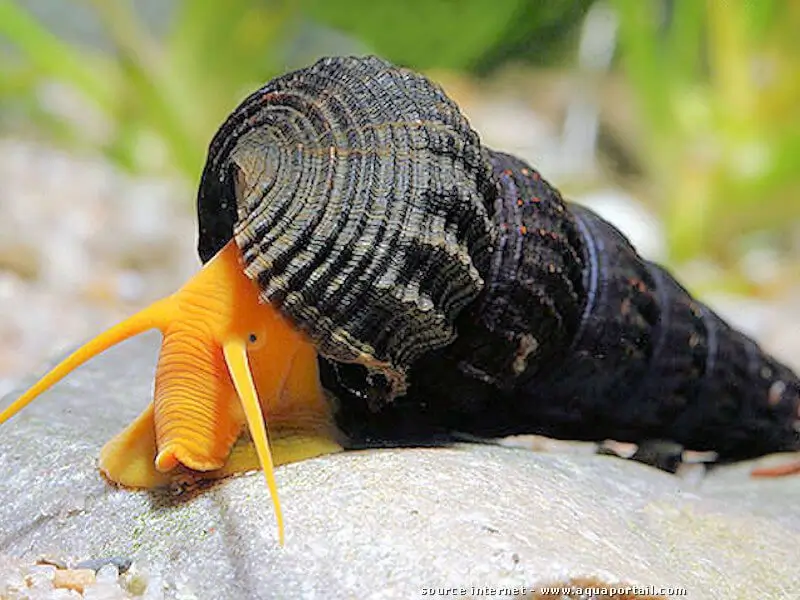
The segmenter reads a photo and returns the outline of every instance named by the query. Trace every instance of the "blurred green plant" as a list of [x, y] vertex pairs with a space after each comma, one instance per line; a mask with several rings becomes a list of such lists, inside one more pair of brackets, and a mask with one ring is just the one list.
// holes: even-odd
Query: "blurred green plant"
[[309, 16], [361, 39], [377, 52], [390, 60], [422, 69], [437, 67], [463, 70], [475, 64], [489, 47], [496, 45], [526, 0], [463, 0], [459, 2], [432, 0], [412, 0], [385, 2], [374, 0], [307, 0], [306, 4]]
[[549, 0], [545, 2], [521, 0], [305, 0], [305, 10], [310, 17], [354, 36], [368, 45], [376, 52], [392, 61], [420, 69], [435, 68], [485, 72], [507, 60], [542, 63], [556, 59], [568, 32], [579, 22], [592, 0]]
[[743, 251], [741, 244], [765, 235], [774, 241], [800, 224], [800, 126], [800, 3], [780, 0], [761, 0], [749, 2], [696, 1], [614, 0], [620, 19], [621, 60], [633, 86], [645, 129], [642, 159], [653, 182], [667, 228], [671, 259], [678, 263], [704, 254], [733, 270]]
[[[279, 71], [283, 60], [282, 43], [297, 24], [296, 3], [289, 0], [232, 0], [222, 3], [199, 0], [184, 0], [176, 5], [178, 13], [165, 40], [155, 40], [128, 3], [120, 0], [83, 0], [96, 12], [115, 49], [109, 53], [62, 41], [13, 0], [0, 0], [0, 34], [16, 51], [1, 64], [0, 97], [8, 104], [11, 100], [49, 134], [77, 144], [96, 145], [129, 170], [179, 172], [194, 180], [202, 167], [206, 149], [216, 127], [242, 97]], [[97, 143], [77, 123], [60, 119], [42, 105], [42, 85], [54, 81], [78, 92], [85, 107], [107, 124], [107, 135]]]
[[[111, 52], [64, 40], [37, 20], [21, 0], [0, 0], [0, 88], [2, 114], [20, 115], [28, 128], [76, 146], [98, 149], [129, 170], [179, 174], [196, 181], [213, 131], [242, 97], [273, 76], [310, 60], [326, 46], [310, 49], [308, 23], [340, 31], [361, 43], [363, 49], [415, 68], [443, 68], [483, 72], [507, 60], [553, 60], [593, 0], [459, 0], [171, 0], [174, 11], [162, 36], [153, 35], [128, 0], [76, 0], [64, 3], [93, 11], [111, 43]], [[679, 262], [705, 253], [730, 267], [738, 258], [742, 239], [785, 234], [800, 217], [800, 76], [800, 3], [775, 0], [724, 2], [718, 0], [612, 0], [620, 16], [620, 55], [644, 117], [644, 145], [637, 150], [655, 190], [667, 228], [672, 261]], [[52, 110], [52, 83], [75, 94], [100, 128]]]
[[[556, 46], [554, 33], [571, 27], [591, 0], [552, 0], [533, 14], [527, 0], [408, 0], [174, 0], [168, 4], [176, 9], [163, 36], [155, 36], [140, 19], [130, 0], [72, 0], [71, 7], [88, 9], [87, 17], [97, 16], [113, 48], [111, 52], [64, 41], [33, 16], [21, 0], [0, 0], [0, 39], [9, 43], [12, 50], [0, 64], [0, 101], [6, 114], [10, 106], [24, 117], [28, 127], [74, 145], [98, 149], [132, 172], [155, 171], [184, 174], [193, 182], [198, 177], [211, 136], [230, 110], [248, 93], [276, 74], [310, 60], [326, 46], [310, 50], [316, 39], [309, 40], [309, 23], [343, 32], [361, 42], [363, 50], [377, 52], [388, 59], [415, 68], [479, 69], [488, 67], [522, 39], [536, 38], [536, 31], [551, 33], [550, 47]], [[79, 119], [67, 118], [52, 110], [47, 98], [54, 82], [76, 94], [91, 119], [103, 123], [100, 136]], [[307, 46], [297, 53], [298, 43]], [[315, 39], [320, 31], [311, 29]]]

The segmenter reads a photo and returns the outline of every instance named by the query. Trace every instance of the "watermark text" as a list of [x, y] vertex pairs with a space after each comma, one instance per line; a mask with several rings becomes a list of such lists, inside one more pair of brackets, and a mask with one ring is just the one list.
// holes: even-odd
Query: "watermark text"
[[688, 596], [687, 588], [646, 585], [586, 586], [573, 585], [569, 586], [543, 586], [527, 587], [523, 586], [489, 587], [484, 586], [422, 587], [421, 596], [436, 597], [479, 597], [513, 598], [530, 594], [551, 595], [555, 597], [568, 596], [584, 596], [591, 597], [635, 595], [649, 596]]

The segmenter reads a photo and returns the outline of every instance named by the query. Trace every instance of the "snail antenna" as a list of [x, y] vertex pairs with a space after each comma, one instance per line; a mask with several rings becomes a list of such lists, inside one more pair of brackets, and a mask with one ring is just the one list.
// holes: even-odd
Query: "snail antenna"
[[235, 388], [243, 407], [249, 429], [273, 502], [278, 528], [279, 545], [284, 545], [284, 526], [282, 512], [274, 474], [274, 466], [266, 429], [265, 423], [248, 362], [246, 347], [242, 340], [230, 340], [223, 345], [223, 353]]
[[0, 413], [0, 424], [4, 423], [25, 407], [36, 398], [81, 365], [108, 349], [132, 337], [151, 329], [157, 328], [162, 329], [169, 322], [174, 303], [172, 297], [167, 297], [154, 303], [122, 322], [112, 327], [89, 341], [71, 354], [50, 371], [8, 407]]

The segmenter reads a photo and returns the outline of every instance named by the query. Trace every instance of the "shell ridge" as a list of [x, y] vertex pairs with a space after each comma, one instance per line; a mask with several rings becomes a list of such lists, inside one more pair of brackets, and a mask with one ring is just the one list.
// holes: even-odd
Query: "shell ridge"
[[[397, 69], [379, 58], [322, 59], [308, 68], [278, 77], [244, 100], [215, 137], [204, 177], [213, 181], [209, 172], [233, 161], [245, 172], [247, 186], [233, 191], [238, 217], [232, 228], [245, 259], [245, 272], [259, 284], [263, 300], [272, 302], [315, 341], [321, 354], [339, 362], [358, 362], [383, 372], [392, 382], [392, 395], [398, 394], [408, 367], [419, 355], [453, 341], [457, 314], [481, 293], [489, 261], [485, 251], [494, 245], [495, 234], [484, 194], [494, 192], [487, 174], [492, 171], [478, 136], [445, 93], [421, 75]], [[198, 204], [224, 201], [202, 193]], [[225, 193], [224, 174], [218, 184]]]

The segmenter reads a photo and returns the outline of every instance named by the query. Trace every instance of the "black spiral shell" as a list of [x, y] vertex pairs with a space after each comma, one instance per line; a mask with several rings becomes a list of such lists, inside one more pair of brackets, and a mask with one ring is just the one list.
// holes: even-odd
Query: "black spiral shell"
[[208, 261], [233, 234], [244, 257], [247, 275], [259, 283], [264, 301], [275, 303], [312, 337], [322, 354], [336, 360], [364, 364], [390, 377], [396, 393], [403, 389], [404, 372], [423, 352], [449, 344], [455, 337], [453, 318], [482, 291], [494, 239], [484, 199], [492, 194], [491, 167], [475, 133], [444, 93], [419, 75], [373, 58], [323, 59], [311, 67], [276, 79], [244, 100], [212, 141], [198, 199], [201, 258]]
[[319, 347], [322, 384], [338, 398], [337, 423], [354, 445], [448, 440], [454, 433], [487, 436], [534, 433], [574, 439], [634, 441], [669, 439], [695, 450], [715, 450], [727, 460], [799, 448], [800, 379], [687, 293], [665, 270], [641, 258], [618, 230], [587, 209], [569, 204], [530, 166], [513, 156], [485, 149], [454, 103], [424, 77], [372, 57], [325, 59], [306, 69], [280, 77], [246, 99], [225, 123], [212, 142], [198, 197], [201, 257], [205, 262], [233, 236], [244, 254], [247, 274], [259, 283], [264, 300], [272, 302], [309, 333]]

